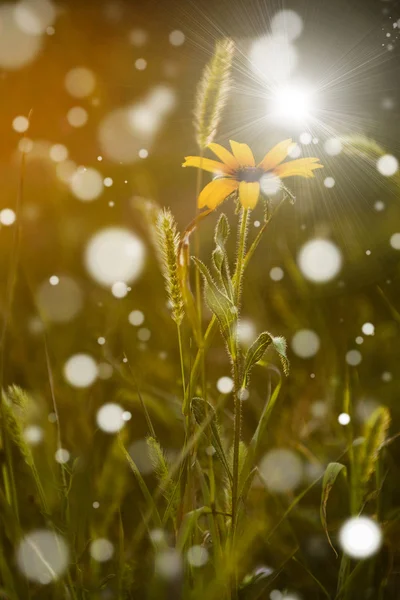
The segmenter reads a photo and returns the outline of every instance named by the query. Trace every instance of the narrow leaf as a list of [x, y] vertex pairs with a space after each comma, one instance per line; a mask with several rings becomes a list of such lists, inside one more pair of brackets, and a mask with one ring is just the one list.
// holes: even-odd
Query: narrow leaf
[[249, 445], [247, 455], [244, 464], [242, 474], [242, 480], [246, 479], [258, 457], [258, 452], [261, 440], [264, 439], [265, 432], [268, 422], [278, 398], [282, 383], [281, 376], [271, 396], [267, 401], [262, 412], [258, 425]]
[[120, 438], [120, 446], [122, 451], [126, 458], [131, 469], [134, 474], [139, 486], [142, 493], [146, 501], [147, 506], [152, 512], [154, 518], [155, 526], [161, 528], [162, 524], [158, 511], [152, 496], [137, 466], [123, 444], [122, 440]]
[[216, 452], [217, 456], [222, 464], [232, 484], [233, 478], [231, 472], [223, 447], [220, 436], [217, 416], [214, 407], [208, 402], [201, 398], [192, 398], [192, 410], [195, 418], [198, 425], [202, 425], [207, 418], [211, 418], [209, 426], [211, 431], [211, 440]]
[[207, 267], [196, 257], [191, 257], [203, 276], [205, 284], [205, 297], [207, 305], [215, 315], [219, 323], [221, 332], [231, 353], [232, 353], [234, 345], [233, 343], [234, 330], [237, 320], [237, 310], [232, 300], [223, 292], [218, 288], [211, 275]]
[[332, 543], [328, 530], [327, 519], [327, 503], [331, 491], [339, 474], [342, 473], [344, 477], [347, 477], [347, 469], [342, 463], [329, 463], [324, 474], [322, 485], [322, 491], [320, 509], [320, 518], [329, 543], [337, 557], [338, 554]]

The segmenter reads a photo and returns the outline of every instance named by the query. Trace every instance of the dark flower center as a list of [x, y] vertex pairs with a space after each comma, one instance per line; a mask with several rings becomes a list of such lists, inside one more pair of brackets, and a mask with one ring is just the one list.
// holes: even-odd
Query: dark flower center
[[255, 182], [259, 182], [261, 178], [264, 173], [263, 169], [255, 167], [244, 167], [237, 170], [236, 177], [239, 182], [241, 181], [250, 183]]

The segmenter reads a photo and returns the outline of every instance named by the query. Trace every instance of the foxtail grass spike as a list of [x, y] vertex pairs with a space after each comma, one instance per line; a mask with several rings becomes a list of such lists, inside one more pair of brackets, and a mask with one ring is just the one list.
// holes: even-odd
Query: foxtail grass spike
[[231, 69], [234, 47], [233, 41], [229, 39], [225, 39], [217, 42], [214, 54], [205, 68], [197, 89], [196, 102], [194, 114], [195, 118], [196, 141], [201, 150], [205, 149], [213, 140], [225, 106], [231, 82]]
[[183, 301], [179, 279], [178, 270], [178, 252], [180, 239], [174, 218], [169, 210], [163, 210], [159, 215], [157, 221], [158, 244], [162, 259], [163, 274], [164, 276], [166, 289], [172, 310], [172, 319], [179, 325], [182, 321], [184, 312]]

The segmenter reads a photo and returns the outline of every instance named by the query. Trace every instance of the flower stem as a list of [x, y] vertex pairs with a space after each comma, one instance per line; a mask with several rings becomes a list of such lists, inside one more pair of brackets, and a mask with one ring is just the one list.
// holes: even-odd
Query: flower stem
[[[239, 482], [239, 460], [241, 429], [241, 421], [242, 417], [240, 391], [241, 387], [240, 376], [241, 372], [240, 355], [237, 336], [232, 345], [234, 350], [232, 354], [234, 389], [234, 433], [233, 466], [232, 501], [231, 549], [234, 553], [238, 508]], [[240, 227], [238, 237], [238, 243], [235, 286], [234, 291], [234, 300], [238, 315], [239, 315], [245, 255], [248, 226], [249, 209], [243, 209], [241, 214]], [[235, 575], [234, 587], [237, 589], [237, 578]]]
[[247, 233], [247, 226], [249, 213], [249, 209], [243, 209], [241, 213], [240, 229], [239, 233], [237, 255], [235, 289], [235, 295], [234, 300], [237, 307], [239, 310], [242, 284], [243, 271], [243, 267], [245, 258], [245, 253]]

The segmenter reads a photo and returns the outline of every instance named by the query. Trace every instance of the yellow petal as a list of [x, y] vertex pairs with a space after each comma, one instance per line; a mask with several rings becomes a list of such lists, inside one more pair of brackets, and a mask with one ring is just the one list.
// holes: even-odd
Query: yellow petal
[[258, 167], [266, 171], [272, 170], [279, 164], [287, 157], [289, 148], [292, 144], [292, 139], [286, 139], [275, 146], [267, 153], [263, 159], [259, 164]]
[[281, 178], [281, 179], [292, 176], [298, 176], [306, 178], [310, 178], [314, 177], [313, 171], [320, 168], [323, 168], [323, 165], [318, 162], [320, 160], [317, 158], [304, 158], [300, 159], [287, 162], [278, 166], [273, 170], [274, 174]]
[[205, 187], [200, 194], [198, 200], [198, 207], [201, 208], [207, 206], [211, 209], [215, 209], [225, 198], [238, 188], [238, 182], [233, 179], [222, 178], [214, 180]]
[[196, 167], [216, 174], [220, 173], [225, 174], [231, 174], [232, 170], [226, 165], [220, 162], [205, 158], [201, 157], [193, 156], [188, 156], [190, 157], [185, 157], [185, 161], [182, 166], [185, 167]]
[[260, 184], [257, 182], [252, 182], [250, 183], [241, 181], [239, 185], [239, 199], [244, 209], [245, 208], [253, 209], [257, 203], [260, 193]]
[[209, 143], [208, 147], [219, 159], [229, 167], [234, 170], [240, 167], [238, 160], [226, 149], [222, 146], [216, 143]]
[[234, 156], [242, 167], [255, 167], [255, 160], [253, 154], [251, 150], [247, 144], [238, 143], [234, 141], [230, 141], [230, 143]]

